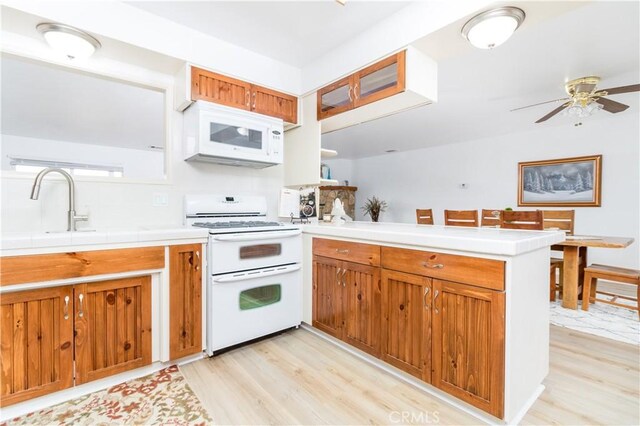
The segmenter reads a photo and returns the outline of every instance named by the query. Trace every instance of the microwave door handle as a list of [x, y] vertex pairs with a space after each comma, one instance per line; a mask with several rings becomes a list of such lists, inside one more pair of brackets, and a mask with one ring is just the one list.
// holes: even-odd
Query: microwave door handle
[[297, 236], [301, 234], [302, 230], [296, 229], [298, 230], [283, 231], [267, 232], [263, 232], [256, 235], [256, 233], [242, 234], [227, 234], [217, 235], [213, 236], [213, 240], [218, 241], [252, 241], [269, 239], [280, 238], [285, 238]]
[[229, 274], [217, 277], [213, 277], [212, 281], [215, 283], [225, 283], [245, 281], [266, 277], [281, 275], [297, 271], [301, 269], [301, 265], [293, 265], [289, 266], [276, 269], [268, 269], [268, 271], [251, 274], [246, 273], [238, 276], [234, 276], [233, 274]]

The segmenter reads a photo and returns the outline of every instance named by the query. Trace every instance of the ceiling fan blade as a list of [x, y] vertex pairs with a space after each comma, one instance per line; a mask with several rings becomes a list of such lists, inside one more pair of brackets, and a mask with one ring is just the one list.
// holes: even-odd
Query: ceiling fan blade
[[634, 92], [640, 91], [640, 84], [636, 84], [634, 85], [623, 86], [607, 89], [603, 89], [603, 91], [606, 91], [608, 95], [625, 93]]
[[556, 102], [566, 101], [570, 99], [568, 98], [560, 98], [562, 99], [557, 99], [543, 102], [529, 105], [527, 106], [516, 108], [509, 111], [511, 112], [532, 107], [546, 104]]
[[626, 110], [629, 106], [609, 99], [601, 97], [594, 101], [602, 105], [604, 110], [613, 113], [617, 113]]
[[569, 106], [569, 103], [565, 103], [552, 111], [535, 122], [536, 123], [540, 123], [545, 121], [557, 114]]

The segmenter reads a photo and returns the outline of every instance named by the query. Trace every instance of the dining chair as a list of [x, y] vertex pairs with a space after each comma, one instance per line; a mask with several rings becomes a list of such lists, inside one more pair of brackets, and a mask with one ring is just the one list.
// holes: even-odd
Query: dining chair
[[421, 224], [432, 225], [434, 224], [433, 217], [432, 209], [416, 209], [416, 214], [417, 224]]
[[481, 227], [500, 227], [500, 215], [501, 209], [482, 209], [481, 214]]
[[[593, 264], [585, 268], [583, 288], [582, 309], [588, 311], [590, 303], [597, 301], [638, 311], [639, 319], [640, 317], [640, 270], [605, 265]], [[615, 293], [597, 291], [597, 283], [599, 279], [619, 283], [635, 285], [637, 297], [634, 298]], [[617, 302], [618, 299], [624, 299], [636, 302], [636, 307]], [[608, 299], [597, 298], [597, 294], [601, 294], [612, 297]]]
[[500, 227], [507, 229], [538, 230], [543, 230], [543, 215], [541, 210], [529, 211], [518, 211], [504, 210], [501, 212], [500, 223]]
[[478, 227], [478, 210], [444, 210], [444, 215], [445, 225], [453, 226]]
[[[546, 231], [555, 229], [565, 231], [569, 235], [573, 235], [574, 231], [575, 215], [575, 210], [543, 210], [543, 227]], [[551, 269], [553, 270], [552, 277], [550, 284], [550, 300], [556, 300], [556, 292], [559, 292], [559, 296], [562, 297], [562, 290], [564, 267], [564, 262], [562, 257], [552, 256], [550, 260]], [[557, 252], [564, 249], [560, 246], [552, 246], [550, 250]], [[555, 273], [556, 268], [559, 272], [559, 278], [556, 284]]]

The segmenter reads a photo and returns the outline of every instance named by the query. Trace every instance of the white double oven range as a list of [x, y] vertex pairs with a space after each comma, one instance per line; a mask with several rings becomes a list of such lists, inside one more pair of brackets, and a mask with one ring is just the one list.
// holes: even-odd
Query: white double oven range
[[302, 240], [301, 231], [296, 225], [267, 220], [267, 200], [260, 196], [190, 195], [185, 197], [185, 220], [187, 225], [209, 229], [206, 296], [207, 304], [207, 353], [211, 356], [217, 351], [263, 336], [300, 325], [302, 318]]

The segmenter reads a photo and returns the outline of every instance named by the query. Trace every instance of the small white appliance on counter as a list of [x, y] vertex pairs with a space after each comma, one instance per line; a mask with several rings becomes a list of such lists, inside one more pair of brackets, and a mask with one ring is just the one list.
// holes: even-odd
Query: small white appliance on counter
[[207, 353], [211, 356], [217, 351], [263, 336], [300, 325], [302, 318], [302, 231], [295, 225], [267, 220], [267, 200], [261, 196], [193, 195], [185, 197], [185, 220], [187, 225], [209, 229], [207, 285]]
[[184, 146], [183, 151], [185, 161], [202, 161], [237, 166], [245, 166], [255, 168], [263, 168], [283, 163], [283, 143], [284, 133], [283, 120], [248, 111], [241, 110], [203, 101], [197, 101], [184, 112]]

